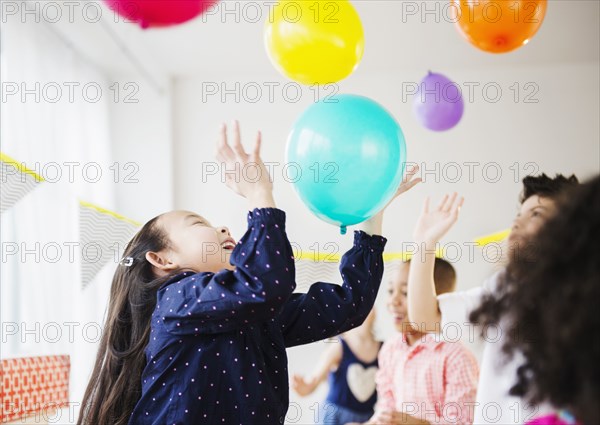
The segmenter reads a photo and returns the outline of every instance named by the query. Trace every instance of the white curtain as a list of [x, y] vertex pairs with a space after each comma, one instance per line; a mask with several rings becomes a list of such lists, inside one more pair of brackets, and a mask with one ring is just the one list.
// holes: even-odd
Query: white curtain
[[[1, 151], [42, 175], [47, 180], [2, 216], [1, 314], [2, 328], [2, 358], [34, 355], [67, 354], [71, 356], [71, 399], [76, 411], [66, 412], [54, 423], [68, 423], [73, 421], [93, 363], [107, 299], [114, 264], [107, 265], [90, 286], [83, 290], [80, 275], [81, 247], [78, 243], [78, 199], [84, 200], [112, 209], [114, 185], [110, 172], [110, 85], [105, 75], [62, 41], [50, 24], [29, 20], [26, 24], [12, 18], [2, 26], [2, 77], [3, 89], [18, 87], [17, 95], [4, 94], [1, 112]], [[103, 92], [98, 100], [93, 87], [101, 87]], [[89, 93], [82, 94], [82, 87], [90, 82]], [[56, 87], [62, 87], [62, 93], [58, 102]], [[73, 87], [74, 99], [69, 98], [69, 85]], [[101, 178], [95, 182], [98, 168], [103, 172]], [[35, 92], [22, 97], [24, 88]]]

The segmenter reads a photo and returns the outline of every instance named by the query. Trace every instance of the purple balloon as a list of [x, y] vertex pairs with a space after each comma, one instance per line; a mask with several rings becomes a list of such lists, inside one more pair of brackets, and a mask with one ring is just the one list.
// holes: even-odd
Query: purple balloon
[[422, 80], [414, 99], [413, 110], [417, 118], [422, 125], [427, 128], [434, 131], [445, 131], [454, 127], [460, 120], [463, 114], [464, 106], [460, 87], [442, 74], [429, 72], [427, 76]]

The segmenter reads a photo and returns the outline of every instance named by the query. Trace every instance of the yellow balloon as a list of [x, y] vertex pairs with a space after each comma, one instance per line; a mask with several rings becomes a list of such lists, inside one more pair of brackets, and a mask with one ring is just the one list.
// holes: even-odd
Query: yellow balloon
[[350, 75], [358, 65], [363, 55], [364, 47], [364, 34], [362, 24], [357, 12], [350, 2], [346, 0], [281, 0], [272, 9], [265, 26], [265, 44], [270, 59], [279, 72], [294, 80], [307, 85], [333, 83], [340, 81]]

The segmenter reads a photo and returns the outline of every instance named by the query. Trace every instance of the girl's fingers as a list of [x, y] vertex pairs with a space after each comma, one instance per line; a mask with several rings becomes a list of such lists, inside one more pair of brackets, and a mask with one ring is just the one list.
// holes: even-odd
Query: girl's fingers
[[457, 193], [455, 191], [451, 196], [447, 197], [445, 202], [440, 210], [444, 212], [449, 212], [453, 205], [457, 197]]
[[414, 164], [412, 164], [407, 166], [407, 170], [405, 176], [403, 180], [403, 183], [410, 181], [415, 174], [419, 171], [419, 169], [418, 165]]
[[253, 150], [253, 154], [255, 158], [259, 158], [260, 157], [260, 153], [262, 141], [262, 133], [259, 131], [257, 134], [255, 145]]
[[215, 151], [215, 156], [218, 162], [224, 164], [225, 164], [228, 162], [228, 158], [226, 158], [224, 154], [224, 150], [220, 148], [217, 148]]
[[420, 178], [415, 178], [417, 179], [413, 179], [407, 182], [401, 186], [402, 190], [401, 193], [409, 190], [422, 181], [422, 179]]
[[426, 198], [423, 205], [422, 213], [425, 214], [429, 213], [429, 207], [430, 199], [431, 198], [427, 197]]
[[245, 158], [247, 155], [241, 143], [241, 140], [239, 122], [235, 119], [232, 124], [233, 128], [233, 137], [232, 146], [233, 150], [239, 158]]
[[448, 194], [445, 194], [440, 201], [440, 202], [437, 207], [437, 210], [442, 210], [449, 196]]
[[239, 123], [237, 120], [233, 120], [231, 125], [232, 125], [233, 140], [233, 144], [239, 144], [241, 143], [240, 138], [240, 132]]
[[464, 203], [464, 197], [460, 197], [458, 200], [458, 201], [453, 207], [453, 214], [457, 217]]
[[222, 123], [219, 128], [219, 131], [217, 139], [215, 146], [214, 155], [218, 161], [223, 162], [223, 157], [222, 153], [223, 147], [226, 143], [226, 127], [224, 123]]
[[218, 145], [218, 151], [222, 157], [223, 160], [228, 161], [234, 160], [235, 156], [232, 150], [227, 141], [227, 130], [225, 124], [223, 124], [220, 131], [220, 135]]

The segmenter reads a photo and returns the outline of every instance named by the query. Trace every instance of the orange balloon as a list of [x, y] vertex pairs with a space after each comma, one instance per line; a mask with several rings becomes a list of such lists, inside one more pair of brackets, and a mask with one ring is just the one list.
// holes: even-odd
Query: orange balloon
[[547, 9], [547, 0], [451, 0], [454, 19], [459, 30], [468, 41], [479, 49], [493, 53], [505, 53], [516, 49], [528, 43], [530, 39], [534, 36], [542, 24]]

